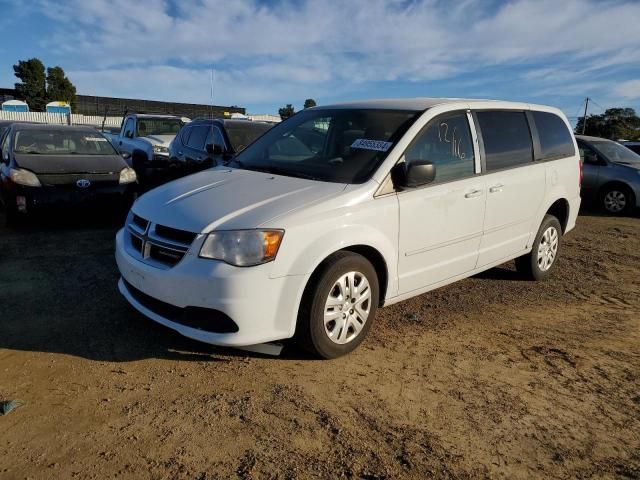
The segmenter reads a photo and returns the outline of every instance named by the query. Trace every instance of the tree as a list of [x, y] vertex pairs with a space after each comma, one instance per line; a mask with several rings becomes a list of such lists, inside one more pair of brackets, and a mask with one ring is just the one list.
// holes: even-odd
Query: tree
[[47, 68], [47, 101], [63, 101], [67, 102], [71, 105], [72, 111], [75, 109], [76, 97], [76, 88], [65, 75], [64, 71], [60, 66]]
[[294, 106], [293, 108], [292, 104], [287, 104], [286, 106], [279, 109], [279, 114], [282, 120], [284, 120], [294, 115], [295, 111]]
[[309, 98], [305, 100], [304, 105], [304, 109], [315, 107], [317, 104], [315, 100], [311, 98]]
[[[635, 110], [631, 108], [613, 108], [605, 110], [604, 114], [587, 116], [585, 134], [591, 136], [600, 137], [615, 140], [623, 139], [630, 140], [640, 140], [640, 117], [637, 116]], [[575, 130], [576, 134], [581, 134], [584, 122], [584, 117], [579, 117]]]
[[45, 111], [47, 94], [46, 89], [45, 66], [38, 58], [32, 58], [25, 61], [18, 61], [18, 64], [13, 66], [15, 76], [22, 81], [19, 83], [15, 83], [16, 94], [18, 98], [25, 101], [33, 111]]

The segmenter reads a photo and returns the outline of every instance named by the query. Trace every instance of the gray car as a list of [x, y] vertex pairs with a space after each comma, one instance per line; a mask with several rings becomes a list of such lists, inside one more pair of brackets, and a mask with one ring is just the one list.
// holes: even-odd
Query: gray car
[[640, 156], [624, 146], [616, 142], [601, 138], [585, 136], [576, 136], [581, 158], [583, 162], [583, 177], [581, 193], [583, 199], [601, 207], [608, 213], [616, 214], [631, 213], [636, 207], [640, 207]]

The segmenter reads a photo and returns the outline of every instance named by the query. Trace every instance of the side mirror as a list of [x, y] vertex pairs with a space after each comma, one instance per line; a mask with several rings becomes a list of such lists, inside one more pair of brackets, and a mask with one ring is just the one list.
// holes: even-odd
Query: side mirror
[[221, 146], [217, 144], [207, 144], [205, 148], [207, 153], [211, 155], [221, 155], [223, 154], [223, 150]]
[[126, 131], [124, 136], [126, 137], [124, 138], [129, 138], [129, 139], [133, 138], [133, 132], [131, 131]]
[[596, 153], [591, 151], [588, 151], [584, 153], [584, 162], [588, 164], [597, 165], [601, 164], [602, 163], [599, 158], [599, 157]]
[[425, 160], [405, 160], [405, 162], [397, 164], [392, 170], [391, 174], [394, 185], [407, 188], [416, 188], [430, 183], [434, 181], [436, 174], [436, 167], [432, 162]]
[[122, 158], [126, 160], [130, 158], [131, 156], [132, 155], [128, 152], [121, 152], [121, 154]]

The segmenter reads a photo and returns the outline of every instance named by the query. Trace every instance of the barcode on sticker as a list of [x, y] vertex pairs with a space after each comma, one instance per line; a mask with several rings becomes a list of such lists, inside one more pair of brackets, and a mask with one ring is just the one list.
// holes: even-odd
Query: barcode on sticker
[[357, 139], [352, 143], [351, 148], [371, 150], [385, 152], [392, 146], [392, 142], [382, 141], [378, 140], [364, 139]]

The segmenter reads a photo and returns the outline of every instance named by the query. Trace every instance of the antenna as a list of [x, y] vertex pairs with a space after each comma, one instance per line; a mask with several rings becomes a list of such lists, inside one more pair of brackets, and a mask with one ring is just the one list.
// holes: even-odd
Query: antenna
[[213, 118], [214, 104], [214, 93], [215, 73], [214, 68], [211, 68], [210, 73], [210, 91], [211, 111], [211, 118]]

